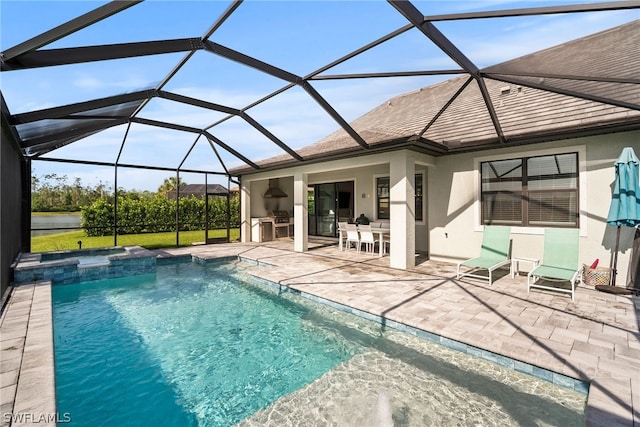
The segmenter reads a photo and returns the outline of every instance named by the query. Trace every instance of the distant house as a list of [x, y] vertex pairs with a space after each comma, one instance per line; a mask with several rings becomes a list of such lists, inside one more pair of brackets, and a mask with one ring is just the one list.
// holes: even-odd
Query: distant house
[[[228, 194], [228, 190], [223, 186], [219, 184], [209, 184], [205, 186], [204, 184], [189, 184], [182, 186], [179, 190], [179, 197], [182, 198], [187, 197], [194, 196], [198, 198], [204, 198], [205, 194], [221, 196], [225, 196]], [[176, 190], [171, 190], [167, 192], [166, 198], [169, 199], [176, 200]]]

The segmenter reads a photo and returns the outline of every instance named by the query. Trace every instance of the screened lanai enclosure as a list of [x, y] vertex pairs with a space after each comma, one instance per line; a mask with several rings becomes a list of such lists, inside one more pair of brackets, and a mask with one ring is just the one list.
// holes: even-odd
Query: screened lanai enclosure
[[[423, 131], [397, 142], [433, 156], [532, 142], [536, 136], [515, 134], [504, 128], [495, 106], [502, 102], [487, 90], [487, 81], [546, 91], [638, 111], [635, 88], [639, 83], [636, 63], [602, 72], [566, 73], [561, 62], [528, 62], [520, 67], [502, 66], [502, 62], [578, 37], [639, 19], [640, 1], [620, 1], [593, 3], [563, 2], [516, 2], [500, 9], [492, 2], [386, 1], [323, 2], [218, 1], [2, 2], [1, 91], [2, 105], [2, 293], [9, 281], [9, 267], [18, 252], [30, 252], [31, 183], [34, 173], [63, 173], [109, 182], [116, 207], [121, 188], [156, 189], [167, 176], [206, 187], [215, 183], [227, 188], [227, 209], [230, 188], [241, 184], [236, 171], [259, 171], [278, 166], [261, 160], [282, 156], [282, 164], [303, 164], [321, 161], [322, 154], [305, 155], [302, 149], [340, 128], [351, 138], [344, 157], [385, 150], [385, 144], [372, 144], [377, 131], [357, 132], [349, 123], [396, 95], [463, 75], [459, 85], [452, 87], [434, 116], [424, 118]], [[458, 98], [467, 91], [479, 92], [484, 114], [477, 123], [491, 131], [477, 138], [455, 125]], [[121, 219], [114, 208], [111, 227], [117, 244]], [[182, 213], [178, 208], [172, 221], [178, 245]], [[620, 42], [610, 50], [639, 49]], [[510, 30], [527, 27], [516, 39]], [[226, 221], [227, 234], [233, 223]]]

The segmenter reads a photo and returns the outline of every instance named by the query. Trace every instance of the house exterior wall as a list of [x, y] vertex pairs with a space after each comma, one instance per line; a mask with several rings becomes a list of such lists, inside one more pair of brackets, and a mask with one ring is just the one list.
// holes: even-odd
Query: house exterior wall
[[[268, 172], [246, 175], [242, 177], [243, 186], [248, 189], [250, 217], [265, 217], [269, 209], [282, 209], [293, 213], [294, 199], [294, 173], [306, 173], [308, 185], [345, 181], [354, 181], [354, 215], [364, 214], [373, 221], [390, 221], [378, 219], [376, 215], [376, 177], [390, 176], [389, 163], [389, 154], [376, 154], [369, 156], [363, 156], [350, 159], [320, 163]], [[427, 173], [428, 164], [434, 164], [431, 157], [409, 152], [411, 157], [415, 157], [417, 162], [415, 167], [416, 173], [423, 173], [423, 187], [425, 193], [423, 211], [425, 220], [416, 223], [416, 235], [415, 239], [416, 251], [426, 253], [428, 249], [428, 224], [426, 198], [428, 192]], [[279, 178], [280, 188], [290, 197], [279, 199], [263, 199], [262, 195], [267, 191], [269, 178]], [[247, 242], [251, 237], [247, 236]]]
[[[601, 266], [609, 266], [615, 244], [616, 228], [606, 224], [615, 174], [613, 163], [624, 147], [631, 146], [640, 154], [640, 130], [606, 135], [569, 139], [502, 149], [490, 150], [433, 158], [409, 151], [409, 157], [415, 160], [415, 172], [424, 174], [425, 220], [415, 224], [415, 250], [429, 254], [430, 259], [455, 262], [477, 256], [482, 240], [479, 197], [479, 162], [487, 160], [579, 151], [580, 263], [590, 264], [597, 258]], [[354, 180], [355, 215], [362, 213], [377, 222], [375, 177], [390, 175], [390, 155], [386, 153], [333, 161], [243, 176], [243, 183], [247, 181], [253, 195], [251, 199], [251, 216], [266, 215], [261, 196], [267, 188], [269, 178], [280, 177], [280, 187], [291, 196], [280, 200], [280, 209], [293, 210], [294, 173], [306, 174], [308, 184]], [[531, 227], [512, 227], [513, 256], [541, 259], [543, 251], [543, 228]], [[634, 233], [634, 229], [622, 226], [618, 259], [617, 285], [626, 284]]]
[[[479, 174], [476, 169], [479, 159], [519, 157], [525, 155], [579, 151], [580, 175], [580, 263], [590, 264], [597, 258], [600, 266], [609, 266], [615, 244], [616, 228], [606, 224], [615, 175], [614, 162], [624, 147], [629, 146], [640, 152], [640, 131], [621, 133], [556, 141], [546, 143], [441, 157], [436, 159], [436, 166], [429, 169], [428, 217], [429, 221], [429, 254], [432, 259], [456, 262], [478, 255], [482, 239], [482, 229], [479, 216]], [[541, 259], [543, 251], [543, 228], [512, 227], [512, 255]], [[617, 286], [624, 285], [627, 279], [634, 229], [622, 226], [617, 267], [618, 267]]]

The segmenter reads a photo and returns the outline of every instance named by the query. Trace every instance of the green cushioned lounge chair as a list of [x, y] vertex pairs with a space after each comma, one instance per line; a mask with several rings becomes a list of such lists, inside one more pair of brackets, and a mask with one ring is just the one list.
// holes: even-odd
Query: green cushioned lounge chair
[[[570, 294], [573, 301], [577, 278], [580, 274], [579, 257], [579, 229], [545, 229], [544, 240], [544, 250], [542, 263], [528, 274], [528, 290], [530, 293], [531, 288], [536, 288], [566, 293]], [[570, 287], [568, 288], [558, 285], [569, 282]], [[543, 279], [541, 284], [537, 281]]]
[[[493, 271], [501, 267], [510, 263], [510, 249], [511, 245], [510, 232], [511, 228], [507, 226], [485, 226], [484, 229], [480, 256], [462, 262], [457, 265], [457, 278], [459, 279], [466, 276], [483, 279], [488, 279], [490, 286], [493, 281]], [[484, 270], [487, 270], [489, 275], [477, 274]], [[462, 271], [462, 267], [467, 267], [466, 271]]]

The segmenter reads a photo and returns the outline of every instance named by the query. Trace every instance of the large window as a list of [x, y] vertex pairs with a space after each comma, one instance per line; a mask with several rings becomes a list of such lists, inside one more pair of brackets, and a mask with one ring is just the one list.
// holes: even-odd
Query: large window
[[377, 210], [376, 208], [377, 215], [377, 219], [390, 219], [390, 191], [389, 184], [390, 180], [389, 177], [380, 177], [376, 179], [377, 197]]
[[[390, 181], [389, 177], [378, 177], [376, 180], [376, 204], [377, 219], [390, 219], [390, 192], [389, 185]], [[423, 175], [420, 173], [415, 175], [414, 180], [415, 202], [415, 217], [416, 221], [423, 221]]]
[[578, 153], [566, 153], [513, 159], [481, 162], [481, 180], [482, 224], [493, 224], [550, 227], [578, 227], [579, 210], [578, 203]]

